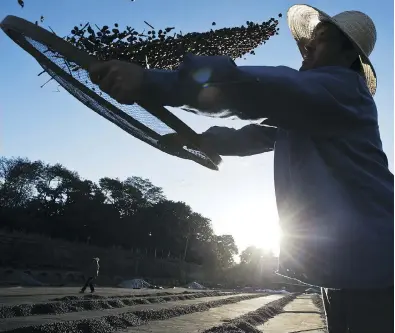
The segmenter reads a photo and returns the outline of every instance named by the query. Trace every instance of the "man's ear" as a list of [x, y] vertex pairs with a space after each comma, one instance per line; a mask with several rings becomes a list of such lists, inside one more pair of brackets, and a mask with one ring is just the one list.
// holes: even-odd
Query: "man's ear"
[[359, 56], [356, 50], [352, 49], [346, 49], [348, 50], [344, 50], [344, 56], [347, 63], [348, 65], [349, 63], [349, 67], [351, 67], [353, 66], [355, 62], [359, 62]]
[[351, 65], [350, 68], [355, 71], [361, 74], [363, 74], [363, 70], [361, 62], [359, 56], [357, 56], [357, 57]]

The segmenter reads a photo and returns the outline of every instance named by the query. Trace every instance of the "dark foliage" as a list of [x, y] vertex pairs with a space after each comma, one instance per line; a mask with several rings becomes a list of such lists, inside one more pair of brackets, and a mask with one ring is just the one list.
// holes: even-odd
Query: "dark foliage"
[[147, 179], [133, 176], [123, 180], [104, 177], [97, 183], [79, 178], [78, 174], [69, 170], [60, 164], [49, 165], [39, 161], [31, 161], [21, 158], [10, 159], [0, 158], [0, 228], [41, 234], [70, 241], [84, 242], [104, 247], [118, 246], [127, 249], [140, 249], [140, 254], [164, 258], [173, 257], [200, 264], [206, 263], [218, 267], [226, 268], [233, 264], [233, 255], [238, 253], [233, 237], [228, 235], [218, 236], [214, 235], [210, 220], [195, 212], [186, 203], [167, 200], [161, 188], [154, 185]]

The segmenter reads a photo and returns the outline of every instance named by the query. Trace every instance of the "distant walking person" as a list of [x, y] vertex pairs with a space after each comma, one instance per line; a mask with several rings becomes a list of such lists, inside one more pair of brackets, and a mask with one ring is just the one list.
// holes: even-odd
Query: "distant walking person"
[[99, 258], [92, 258], [92, 261], [85, 272], [84, 276], [85, 274], [86, 281], [80, 292], [80, 293], [84, 293], [87, 287], [89, 286], [92, 294], [95, 291], [93, 281], [98, 277], [100, 265], [99, 267]]

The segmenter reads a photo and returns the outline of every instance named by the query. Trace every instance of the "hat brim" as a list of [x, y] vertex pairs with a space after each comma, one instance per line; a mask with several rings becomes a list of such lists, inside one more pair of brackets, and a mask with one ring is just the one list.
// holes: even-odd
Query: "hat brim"
[[321, 22], [329, 22], [337, 26], [351, 41], [359, 54], [359, 57], [361, 62], [362, 74], [364, 77], [369, 90], [372, 95], [375, 94], [377, 86], [377, 77], [374, 68], [366, 54], [350, 35], [345, 32], [341, 26], [329, 15], [313, 7], [306, 5], [294, 5], [288, 10], [287, 19], [289, 28], [294, 38], [298, 43], [300, 50], [303, 56], [303, 46], [312, 39], [312, 37], [315, 27]]

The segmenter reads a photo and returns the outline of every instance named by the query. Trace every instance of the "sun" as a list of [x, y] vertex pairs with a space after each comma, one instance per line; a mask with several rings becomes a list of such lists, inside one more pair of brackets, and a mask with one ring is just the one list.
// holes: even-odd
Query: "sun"
[[[273, 214], [266, 214], [264, 217], [260, 216], [260, 218], [255, 217], [251, 217], [251, 222], [244, 224], [249, 226], [247, 228], [243, 228], [243, 231], [239, 230], [238, 232], [241, 243], [255, 246], [271, 252], [278, 257], [280, 250], [281, 230], [278, 221], [277, 212], [273, 212]], [[240, 248], [243, 250], [243, 247]]]
[[262, 232], [262, 238], [258, 241], [254, 245], [258, 247], [261, 247], [272, 252], [274, 255], [278, 256], [279, 254], [280, 249], [281, 231], [278, 221], [279, 220], [271, 220], [264, 224]]
[[263, 211], [261, 206], [254, 209], [250, 205], [249, 209], [242, 209], [235, 212], [233, 211], [231, 216], [226, 217], [227, 224], [225, 229], [220, 232], [230, 234], [234, 237], [236, 244], [241, 252], [249, 246], [255, 246], [270, 251], [276, 256], [278, 256], [280, 251], [281, 229], [279, 225], [279, 220], [276, 208], [275, 206], [269, 209], [266, 207]]

